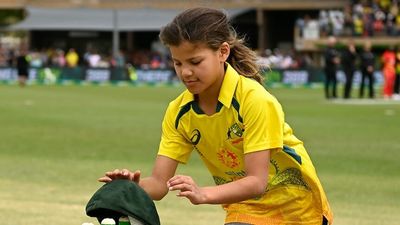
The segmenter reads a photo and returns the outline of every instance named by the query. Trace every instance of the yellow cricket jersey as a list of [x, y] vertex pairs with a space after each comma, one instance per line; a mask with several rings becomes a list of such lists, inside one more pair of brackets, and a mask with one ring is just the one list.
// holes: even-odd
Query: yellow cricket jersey
[[310, 224], [321, 225], [323, 216], [327, 218], [331, 225], [333, 217], [326, 197], [311, 161], [301, 141], [294, 136], [292, 130], [284, 120], [284, 114], [278, 101], [259, 84], [253, 80], [240, 75], [228, 64], [218, 100], [217, 113], [210, 116], [204, 114], [194, 100], [194, 96], [187, 90], [169, 104], [162, 125], [162, 136], [159, 148], [159, 155], [163, 155], [183, 163], [187, 162], [192, 151], [197, 151], [212, 175], [217, 185], [234, 181], [245, 177], [244, 154], [264, 150], [271, 150], [268, 185], [265, 194], [261, 197], [223, 206], [227, 214], [225, 222], [239, 222], [259, 225], [282, 224]]

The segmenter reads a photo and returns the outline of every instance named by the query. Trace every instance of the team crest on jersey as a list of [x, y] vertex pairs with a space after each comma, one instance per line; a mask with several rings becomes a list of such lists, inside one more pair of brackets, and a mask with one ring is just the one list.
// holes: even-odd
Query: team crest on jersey
[[238, 138], [242, 137], [244, 130], [238, 123], [234, 123], [231, 127], [229, 127], [227, 134], [228, 139], [231, 139]]

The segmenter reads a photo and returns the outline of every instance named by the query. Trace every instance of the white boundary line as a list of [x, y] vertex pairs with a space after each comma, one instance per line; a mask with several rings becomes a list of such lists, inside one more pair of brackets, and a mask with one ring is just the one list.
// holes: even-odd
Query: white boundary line
[[328, 101], [335, 104], [354, 105], [400, 105], [400, 100], [385, 99], [381, 99], [377, 98], [379, 99], [338, 99], [330, 100]]

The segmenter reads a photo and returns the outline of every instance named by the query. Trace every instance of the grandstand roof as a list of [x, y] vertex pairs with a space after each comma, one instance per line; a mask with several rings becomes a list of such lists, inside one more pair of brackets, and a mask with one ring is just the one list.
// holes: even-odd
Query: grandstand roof
[[[8, 27], [8, 29], [15, 30], [83, 30], [110, 31], [117, 29], [120, 31], [157, 31], [168, 22], [172, 20], [179, 10], [175, 9], [155, 9], [151, 8], [133, 9], [120, 9], [116, 10], [108, 9], [71, 8], [64, 9], [58, 8], [36, 8], [30, 7], [26, 9], [28, 13], [28, 15], [26, 19], [19, 23]], [[227, 13], [231, 18], [243, 12], [247, 9], [228, 9]]]
[[0, 8], [23, 8], [27, 6], [36, 7], [45, 7], [68, 8], [74, 7], [93, 8], [117, 8], [121, 9], [136, 8], [170, 8], [179, 9], [197, 6], [205, 6], [221, 8], [241, 8], [246, 7], [269, 9], [313, 9], [334, 8], [343, 7], [351, 1], [349, 0], [284, 0], [286, 1], [278, 0], [201, 0], [133, 0], [135, 1], [129, 0], [0, 0]]

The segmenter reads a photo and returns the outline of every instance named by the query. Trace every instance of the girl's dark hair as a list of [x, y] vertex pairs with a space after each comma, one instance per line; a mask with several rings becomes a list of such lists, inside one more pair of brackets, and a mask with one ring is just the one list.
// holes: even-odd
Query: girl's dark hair
[[262, 84], [263, 78], [260, 73], [259, 67], [256, 62], [257, 57], [254, 51], [253, 51], [244, 44], [243, 38], [238, 38], [237, 33], [231, 25], [225, 13], [219, 10], [210, 8], [200, 8], [187, 9], [175, 17], [172, 22], [163, 27], [159, 36], [161, 41], [167, 46], [177, 46], [186, 41], [193, 43], [205, 43], [210, 48], [217, 51], [223, 42], [227, 42], [230, 47], [230, 55], [227, 60], [238, 73], [244, 76], [252, 78]]

